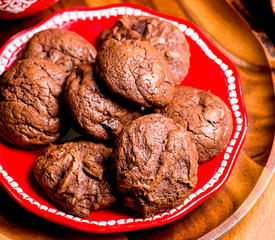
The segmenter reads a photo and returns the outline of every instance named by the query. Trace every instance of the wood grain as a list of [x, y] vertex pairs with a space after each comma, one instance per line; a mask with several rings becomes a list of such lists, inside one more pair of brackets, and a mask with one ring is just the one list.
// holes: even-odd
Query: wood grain
[[[275, 82], [275, 48], [273, 43], [267, 33], [264, 32], [261, 28], [261, 27], [247, 9], [246, 10], [247, 1], [243, 0], [227, 0], [227, 1], [232, 8], [241, 16], [244, 21], [249, 27], [252, 32], [258, 40], [259, 42], [262, 46], [265, 52], [265, 54], [271, 70], [271, 76], [273, 80], [273, 86]], [[275, 19], [275, 15], [272, 19], [274, 24]], [[269, 22], [266, 23], [269, 24]], [[274, 5], [274, 0], [273, 3]]]
[[257, 239], [274, 240], [275, 232], [275, 227], [266, 227], [269, 225], [269, 221], [274, 223], [275, 213], [275, 174], [270, 183], [267, 188], [253, 208], [249, 212], [240, 223], [236, 225], [237, 226], [220, 240], [232, 240]]
[[[229, 218], [216, 228], [212, 231], [206, 234], [202, 237], [199, 239], [202, 240], [215, 239], [216, 236], [220, 236], [228, 231], [232, 229], [232, 227], [236, 225], [239, 221], [241, 219], [245, 216], [257, 200], [266, 187], [268, 182], [269, 182], [274, 172], [275, 158], [275, 147], [273, 147], [270, 155], [266, 165], [260, 177], [255, 186], [250, 194], [244, 201], [241, 205]], [[271, 227], [270, 225], [270, 229], [266, 232], [270, 232], [273, 228], [273, 226]], [[275, 146], [275, 140], [272, 145]], [[271, 202], [271, 206], [273, 206], [273, 203]]]
[[[248, 131], [246, 139], [237, 162], [229, 179], [221, 190], [189, 214], [170, 224], [157, 228], [127, 233], [103, 235], [83, 233], [54, 224], [29, 213], [16, 204], [4, 191], [0, 189], [0, 239], [75, 239], [158, 239], [162, 240], [187, 239], [196, 239], [205, 236], [201, 239], [212, 239], [230, 228], [240, 218], [240, 214], [245, 214], [253, 204], [264, 188], [272, 174], [275, 162], [267, 159], [270, 154], [275, 128], [275, 106], [273, 85], [269, 63], [266, 53], [249, 27], [238, 16], [225, 1], [217, 0], [189, 0], [134, 0], [130, 2], [139, 3], [164, 13], [187, 19], [197, 24], [207, 36], [222, 52], [226, 54], [237, 67], [242, 82], [245, 102], [248, 115]], [[22, 20], [0, 22], [0, 46], [4, 43], [9, 37], [21, 30], [29, 27], [37, 23], [57, 10], [67, 7], [88, 5], [93, 7], [113, 3], [124, 2], [119, 0], [88, 0], [84, 1], [60, 0], [59, 2], [42, 12], [32, 17]], [[254, 229], [249, 229], [250, 225], [245, 223], [228, 234], [228, 239], [247, 239], [256, 240], [260, 233], [256, 235]], [[275, 191], [271, 189], [263, 203], [260, 202], [260, 207], [266, 205], [272, 209], [271, 213], [265, 212], [269, 219], [274, 219], [274, 197], [270, 197]], [[237, 230], [240, 238], [234, 238]], [[259, 214], [256, 209], [251, 215]], [[244, 228], [248, 234], [241, 233]], [[273, 203], [268, 202], [269, 198]]]
[[270, 2], [272, 9], [275, 15], [275, 0], [270, 0]]

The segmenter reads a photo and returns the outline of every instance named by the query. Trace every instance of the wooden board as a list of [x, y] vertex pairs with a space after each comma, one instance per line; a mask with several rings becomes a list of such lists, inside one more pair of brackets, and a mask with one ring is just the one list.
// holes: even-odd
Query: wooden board
[[[269, 181], [274, 170], [275, 153], [268, 159], [270, 155], [275, 127], [275, 110], [274, 93], [271, 72], [264, 50], [249, 28], [230, 7], [225, 1], [217, 0], [189, 0], [136, 0], [131, 2], [142, 4], [161, 12], [190, 20], [199, 26], [211, 41], [224, 53], [228, 56], [238, 69], [243, 87], [246, 106], [248, 114], [248, 132], [245, 142], [231, 176], [223, 188], [211, 198], [184, 217], [168, 225], [153, 229], [123, 234], [100, 235], [83, 233], [50, 223], [27, 212], [11, 200], [11, 198], [0, 188], [0, 238], [21, 239], [83, 239], [87, 238], [96, 239], [195, 239], [214, 239], [231, 229], [247, 212], [253, 205]], [[97, 6], [123, 1], [115, 0], [90, 0], [82, 1], [62, 0], [51, 7], [35, 16], [23, 20], [9, 21], [0, 21], [0, 46], [4, 43], [10, 36], [37, 23], [55, 11], [67, 7], [87, 5], [92, 6]]]

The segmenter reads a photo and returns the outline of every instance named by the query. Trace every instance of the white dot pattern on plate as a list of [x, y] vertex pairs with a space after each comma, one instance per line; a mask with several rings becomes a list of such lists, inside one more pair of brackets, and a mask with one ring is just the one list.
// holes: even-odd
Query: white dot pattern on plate
[[[48, 207], [41, 204], [28, 196], [8, 174], [0, 164], [0, 172], [6, 180], [10, 186], [16, 190], [20, 194], [22, 198], [29, 202], [41, 210], [46, 211], [49, 213], [61, 216], [67, 219], [87, 224], [92, 224], [100, 226], [110, 226], [127, 224], [135, 222], [151, 221], [175, 214], [180, 214], [180, 212], [185, 211], [198, 202], [202, 193], [211, 187], [213, 191], [219, 187], [223, 182], [216, 184], [220, 177], [225, 174], [224, 178], [225, 180], [230, 171], [224, 172], [225, 167], [227, 166], [230, 155], [243, 127], [243, 120], [240, 115], [238, 102], [234, 75], [232, 76], [233, 72], [222, 60], [217, 57], [207, 45], [193, 29], [177, 22], [165, 19], [166, 18], [156, 17], [162, 20], [170, 22], [179, 28], [185, 35], [185, 36], [193, 41], [200, 47], [207, 57], [215, 62], [221, 69], [227, 79], [228, 86], [227, 84], [230, 100], [231, 108], [234, 113], [236, 123], [236, 127], [233, 131], [233, 139], [231, 140], [222, 160], [217, 172], [205, 185], [198, 189], [187, 198], [184, 203], [171, 210], [154, 216], [150, 218], [130, 218], [105, 221], [90, 221], [86, 219], [82, 219]], [[16, 38], [8, 44], [0, 56], [0, 74], [2, 74], [9, 62], [9, 59], [15, 50], [22, 48], [25, 43], [37, 32], [50, 28], [58, 28], [68, 22], [75, 21], [78, 19], [95, 18], [100, 19], [103, 17], [109, 18], [110, 16], [125, 15], [135, 15], [156, 16], [140, 10], [129, 7], [114, 7], [104, 10], [78, 11], [65, 12], [54, 16], [46, 22], [38, 27]], [[232, 166], [232, 162], [229, 167], [230, 169]]]
[[0, 1], [0, 10], [6, 12], [15, 14], [18, 13], [25, 11], [28, 8], [33, 4], [39, 0], [14, 0], [12, 1]]

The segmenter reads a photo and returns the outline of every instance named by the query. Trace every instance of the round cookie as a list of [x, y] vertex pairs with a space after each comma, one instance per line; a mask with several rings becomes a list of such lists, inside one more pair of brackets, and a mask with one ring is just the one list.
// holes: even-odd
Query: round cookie
[[124, 16], [119, 18], [111, 29], [103, 31], [101, 35], [101, 39], [104, 40], [113, 38], [119, 40], [134, 39], [136, 40], [149, 41], [151, 45], [158, 49], [163, 55], [166, 59], [173, 74], [176, 85], [179, 85], [183, 79], [184, 79], [188, 72], [190, 64], [190, 54], [189, 45], [183, 33], [175, 26], [172, 23], [163, 21], [156, 18], [145, 16]]
[[121, 96], [124, 98], [141, 105], [141, 106], [148, 107], [158, 106], [159, 107], [167, 105], [172, 100], [174, 92], [174, 81], [168, 65], [166, 61], [159, 51], [152, 47], [148, 42], [135, 40], [118, 41], [113, 39], [103, 42], [96, 58], [96, 65], [98, 74], [112, 92]]
[[50, 144], [46, 150], [37, 158], [33, 168], [33, 172], [38, 182], [50, 197], [57, 205], [71, 214], [81, 217], [88, 217], [91, 210], [95, 210], [104, 208], [115, 202], [115, 199], [111, 192], [109, 184], [106, 179], [106, 162], [111, 152], [111, 150], [103, 145], [85, 141], [80, 141], [78, 142], [69, 142], [59, 145]]
[[24, 58], [38, 58], [50, 60], [55, 63], [63, 69], [68, 76], [75, 67], [76, 66], [84, 64], [88, 64], [94, 61], [96, 54], [96, 49], [86, 40], [79, 35], [73, 32], [63, 29], [49, 29], [37, 33], [30, 39], [26, 46], [24, 54]]
[[47, 60], [37, 59], [25, 59], [17, 62], [1, 76], [0, 85], [0, 136], [10, 143], [23, 147], [32, 147], [47, 144], [56, 140], [60, 137], [61, 122], [60, 109], [60, 98], [65, 80], [65, 73], [55, 64]]
[[199, 155], [199, 161], [202, 162], [206, 161], [218, 155], [228, 144], [232, 131], [233, 124], [232, 123], [232, 117], [231, 112], [225, 103], [218, 97], [208, 92], [189, 87], [176, 87], [175, 95], [172, 102], [164, 108], [155, 110], [166, 116], [171, 117], [176, 122], [182, 125], [185, 129], [191, 133], [196, 144]]
[[139, 118], [133, 121], [129, 126], [125, 127], [120, 136], [116, 139], [112, 155], [112, 162], [114, 171], [116, 175], [116, 181], [118, 189], [123, 195], [126, 206], [136, 210], [145, 217], [150, 216], [157, 212], [162, 212], [168, 210], [181, 204], [190, 193], [195, 186], [197, 181], [197, 174], [198, 156], [195, 144], [192, 141], [190, 134], [179, 125], [169, 118], [159, 114], [150, 114]]
[[92, 66], [83, 65], [73, 72], [67, 80], [64, 92], [65, 100], [70, 113], [77, 124], [86, 134], [90, 135], [99, 140], [108, 140], [117, 135], [121, 132], [124, 126], [128, 124], [136, 118], [140, 116], [140, 112], [133, 110], [129, 110], [123, 107], [111, 99], [106, 97], [101, 91], [98, 86], [95, 79]]

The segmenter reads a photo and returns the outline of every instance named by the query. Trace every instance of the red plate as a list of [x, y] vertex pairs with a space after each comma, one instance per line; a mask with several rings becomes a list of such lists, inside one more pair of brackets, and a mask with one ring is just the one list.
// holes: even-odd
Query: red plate
[[0, 19], [13, 19], [24, 18], [37, 13], [48, 7], [57, 1], [58, 0], [0, 0]]
[[198, 184], [189, 197], [179, 206], [167, 212], [162, 213], [149, 218], [136, 218], [133, 214], [122, 208], [111, 208], [92, 212], [88, 218], [83, 219], [69, 215], [56, 208], [41, 190], [32, 175], [31, 168], [41, 149], [34, 151], [17, 149], [0, 141], [0, 182], [3, 187], [18, 203], [31, 212], [51, 221], [76, 229], [90, 232], [105, 233], [129, 231], [154, 227], [174, 221], [187, 213], [206, 200], [221, 188], [229, 176], [242, 146], [247, 128], [247, 117], [244, 105], [239, 77], [236, 69], [232, 63], [210, 43], [198, 28], [193, 24], [185, 20], [165, 15], [139, 5], [126, 3], [94, 8], [75, 8], [63, 10], [57, 12], [39, 24], [16, 35], [7, 41], [0, 51], [0, 74], [12, 65], [22, 47], [35, 33], [48, 28], [66, 28], [81, 35], [93, 44], [97, 45], [98, 36], [102, 30], [110, 28], [121, 15], [153, 15], [165, 21], [170, 21], [184, 33], [190, 45], [191, 61], [189, 72], [182, 84], [206, 90], [222, 98], [231, 110], [233, 118], [233, 132], [228, 146], [219, 156], [199, 166], [198, 173]]

